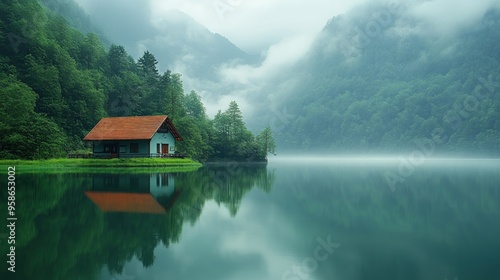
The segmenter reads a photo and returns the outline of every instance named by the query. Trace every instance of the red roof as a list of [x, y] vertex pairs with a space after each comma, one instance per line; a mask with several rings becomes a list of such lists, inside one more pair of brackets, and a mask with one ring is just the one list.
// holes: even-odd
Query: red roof
[[150, 193], [124, 193], [102, 192], [92, 192], [88, 191], [84, 193], [91, 200], [104, 212], [119, 212], [138, 213], [161, 214], [165, 214], [166, 210], [158, 203]]
[[147, 116], [125, 117], [104, 118], [88, 133], [83, 141], [119, 140], [150, 140], [162, 125], [165, 124], [176, 140], [182, 141], [182, 138], [173, 124], [166, 115], [162, 115], [158, 116]]

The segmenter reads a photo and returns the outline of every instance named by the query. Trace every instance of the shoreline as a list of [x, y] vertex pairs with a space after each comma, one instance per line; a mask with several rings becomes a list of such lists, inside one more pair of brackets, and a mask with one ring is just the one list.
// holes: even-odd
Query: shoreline
[[267, 165], [268, 163], [268, 161], [267, 160], [249, 161], [227, 160], [212, 160], [208, 161], [205, 161], [201, 163], [205, 166], [208, 165]]
[[193, 171], [203, 166], [201, 163], [187, 158], [183, 159], [157, 158], [144, 158], [114, 159], [78, 159], [61, 158], [57, 159], [37, 160], [0, 160], [0, 168], [7, 168], [14, 165], [21, 173], [27, 172], [31, 173], [36, 172], [45, 172], [49, 173], [60, 172], [84, 172], [88, 171], [97, 172], [122, 171], [126, 172], [133, 171], [143, 170], [144, 172], [153, 170], [179, 172], [186, 171]]

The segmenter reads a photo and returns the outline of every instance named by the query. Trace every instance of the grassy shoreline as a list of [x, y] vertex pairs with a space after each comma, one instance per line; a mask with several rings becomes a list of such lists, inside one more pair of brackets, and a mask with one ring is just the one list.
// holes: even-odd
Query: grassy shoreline
[[124, 171], [138, 171], [139, 169], [143, 171], [159, 170], [176, 172], [179, 171], [192, 171], [197, 169], [203, 165], [196, 161], [190, 159], [168, 158], [144, 158], [116, 159], [77, 159], [61, 158], [59, 159], [35, 160], [0, 160], [0, 168], [5, 169], [9, 166], [15, 166], [18, 172], [69, 172], [83, 172], [87, 171], [92, 172], [105, 172], [114, 169], [121, 169]]

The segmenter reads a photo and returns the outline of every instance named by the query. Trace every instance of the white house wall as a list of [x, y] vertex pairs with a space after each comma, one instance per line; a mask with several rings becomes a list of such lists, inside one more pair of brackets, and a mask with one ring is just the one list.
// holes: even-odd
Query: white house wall
[[167, 144], [169, 145], [169, 149], [168, 154], [173, 154], [175, 150], [175, 140], [172, 135], [171, 133], [163, 133], [157, 132], [153, 137], [151, 140], [150, 145], [150, 149], [151, 153], [156, 153], [157, 151], [157, 144], [160, 144], [160, 154], [161, 152], [161, 145], [163, 144]]
[[149, 183], [150, 181], [150, 193], [156, 198], [157, 198], [161, 196], [170, 196], [174, 193], [175, 189], [174, 177], [170, 174], [166, 173], [159, 173], [157, 174], [152, 174], [151, 173]]

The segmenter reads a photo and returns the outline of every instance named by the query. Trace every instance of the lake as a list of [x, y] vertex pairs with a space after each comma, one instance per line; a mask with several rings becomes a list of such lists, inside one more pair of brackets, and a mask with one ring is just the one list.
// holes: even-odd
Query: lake
[[[268, 165], [208, 165], [194, 172], [182, 173], [143, 172], [125, 168], [114, 174], [105, 170], [91, 174], [18, 174], [16, 178], [16, 273], [7, 272], [5, 261], [6, 229], [2, 230], [2, 254], [4, 266], [0, 279], [100, 279], [104, 280], [125, 279], [249, 279], [372, 279], [437, 279], [500, 279], [500, 160], [428, 160], [417, 165], [397, 160], [349, 159], [272, 159]], [[2, 186], [8, 185], [4, 175], [1, 179]], [[6, 192], [2, 191], [2, 201], [6, 201]]]

